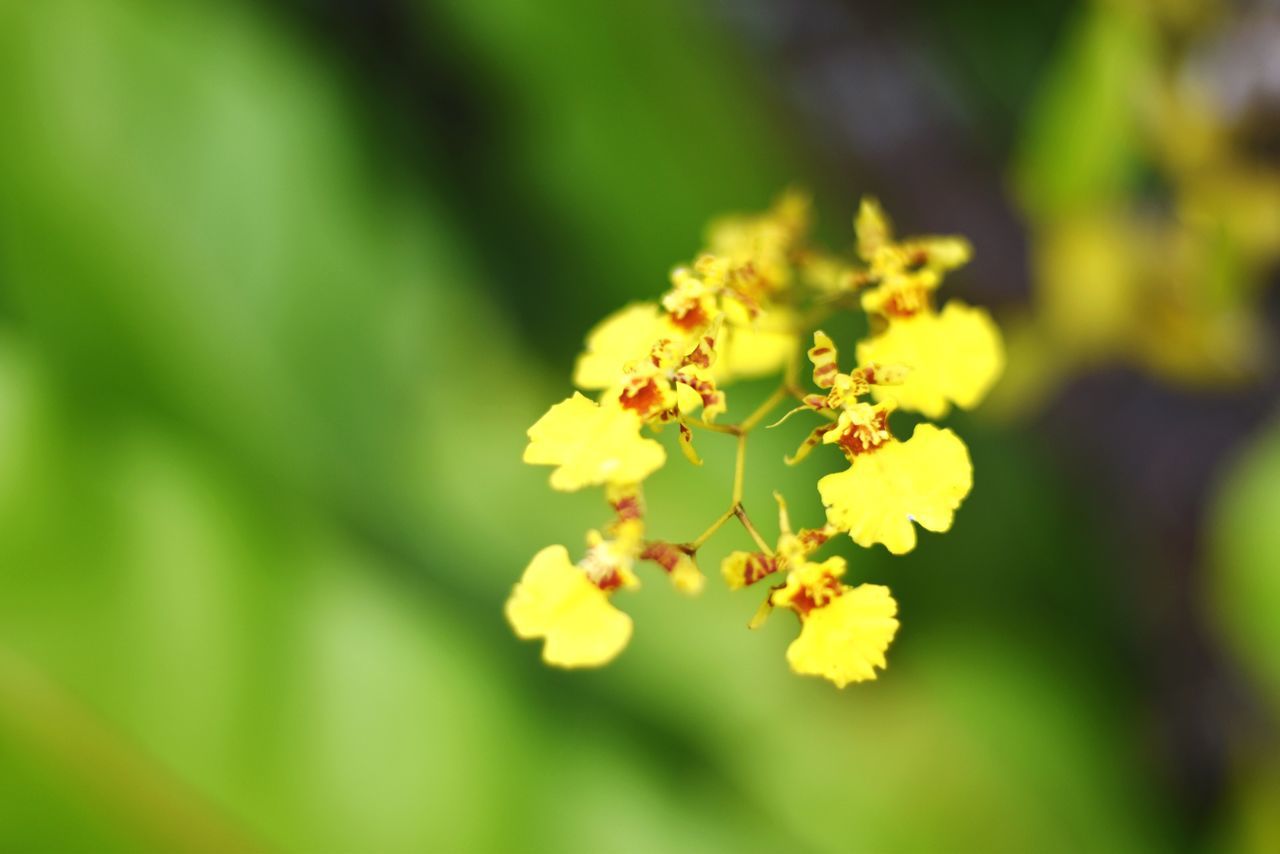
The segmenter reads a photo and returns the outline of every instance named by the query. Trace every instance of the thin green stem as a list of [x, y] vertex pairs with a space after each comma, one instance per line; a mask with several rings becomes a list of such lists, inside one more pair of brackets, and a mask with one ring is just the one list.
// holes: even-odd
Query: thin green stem
[[763, 552], [767, 555], [773, 556], [773, 549], [764, 540], [755, 528], [750, 519], [745, 509], [740, 503], [734, 506], [734, 512], [743, 526], [759, 548]]
[[690, 554], [696, 553], [725, 523], [736, 515], [736, 502], [735, 505], [727, 510], [693, 541], [682, 548], [685, 551]]
[[692, 556], [731, 518], [736, 516], [762, 552], [772, 555], [772, 549], [755, 528], [742, 504], [745, 482], [746, 445], [748, 433], [755, 428], [782, 402], [790, 397], [800, 398], [804, 395], [797, 382], [799, 354], [796, 350], [788, 361], [783, 383], [768, 396], [754, 411], [738, 424], [719, 424], [696, 418], [686, 418], [685, 422], [688, 426], [737, 437], [731, 506], [705, 529], [694, 541], [679, 547]]
[[724, 434], [733, 435], [740, 435], [741, 429], [738, 425], [732, 424], [719, 424], [696, 418], [688, 417], [683, 420], [688, 426]]
[[743, 434], [753, 429], [775, 408], [790, 394], [788, 388], [785, 384], [777, 389], [754, 411], [737, 426]]
[[745, 457], [747, 436], [747, 432], [741, 432], [738, 437], [732, 497], [732, 505], [741, 505], [744, 487], [745, 467]]

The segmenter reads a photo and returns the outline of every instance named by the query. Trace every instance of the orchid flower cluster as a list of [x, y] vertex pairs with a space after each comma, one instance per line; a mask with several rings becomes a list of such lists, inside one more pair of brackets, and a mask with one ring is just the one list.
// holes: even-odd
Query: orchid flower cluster
[[[855, 221], [856, 257], [845, 260], [808, 242], [809, 200], [789, 191], [765, 214], [726, 218], [711, 224], [705, 250], [688, 266], [676, 267], [661, 301], [633, 304], [608, 317], [589, 333], [573, 379], [580, 392], [553, 406], [529, 430], [524, 462], [554, 467], [549, 484], [563, 492], [601, 486], [613, 514], [608, 524], [587, 534], [585, 550], [576, 562], [564, 545], [550, 545], [534, 556], [506, 604], [506, 617], [519, 637], [544, 639], [543, 660], [560, 667], [600, 666], [615, 658], [631, 639], [633, 621], [611, 601], [618, 591], [638, 587], [637, 565], [655, 564], [681, 592], [697, 594], [706, 581], [696, 561], [700, 548], [727, 522], [739, 519], [757, 550], [732, 552], [720, 569], [730, 589], [772, 582], [751, 626], [758, 625], [775, 607], [790, 610], [800, 619], [800, 632], [786, 653], [794, 672], [828, 678], [838, 686], [874, 678], [898, 627], [896, 603], [884, 585], [844, 583], [847, 561], [838, 555], [816, 562], [811, 554], [841, 533], [867, 549], [879, 543], [896, 555], [915, 547], [918, 527], [944, 533], [973, 485], [968, 449], [952, 430], [920, 422], [907, 440], [897, 438], [889, 420], [896, 409], [935, 419], [981, 401], [1004, 367], [1000, 332], [986, 312], [953, 299], [939, 309], [936, 293], [945, 274], [969, 261], [971, 246], [958, 236], [894, 240], [889, 222], [874, 199], [863, 199]], [[816, 482], [826, 516], [822, 525], [793, 532], [786, 505], [778, 493], [780, 535], [773, 546], [760, 535], [742, 503], [747, 436], [787, 400], [817, 424], [788, 464], [798, 464], [820, 445], [842, 455], [848, 467]], [[651, 435], [674, 423], [679, 447], [690, 463], [700, 465], [694, 435], [709, 432], [736, 437], [737, 452], [731, 506], [692, 542], [653, 539], [646, 529], [643, 481], [666, 463], [666, 448]], [[781, 375], [781, 384], [754, 412], [735, 424], [716, 421], [729, 410], [725, 389], [736, 380]], [[838, 311], [865, 311], [870, 333], [854, 347], [857, 365], [843, 371], [836, 344], [819, 326]], [[813, 391], [800, 387], [802, 356], [811, 364]]]

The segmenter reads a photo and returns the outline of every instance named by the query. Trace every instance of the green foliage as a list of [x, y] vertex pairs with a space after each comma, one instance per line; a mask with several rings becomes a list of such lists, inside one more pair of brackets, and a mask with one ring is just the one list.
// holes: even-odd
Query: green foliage
[[[405, 166], [386, 139], [394, 122], [362, 124], [362, 91], [280, 21], [240, 4], [0, 0], [0, 284], [0, 847], [16, 850], [558, 851], [1147, 850], [1164, 847], [1163, 815], [1132, 751], [1141, 725], [1113, 655], [1108, 619], [1088, 597], [1028, 606], [1035, 591], [1107, 576], [1093, 549], [1058, 549], [1080, 504], [1036, 450], [974, 427], [980, 482], [948, 549], [929, 543], [893, 570], [905, 613], [930, 613], [897, 647], [891, 678], [845, 693], [789, 676], [781, 655], [790, 626], [741, 632], [742, 601], [717, 588], [697, 608], [650, 582], [628, 604], [643, 632], [621, 662], [598, 675], [545, 672], [501, 624], [500, 603], [517, 571], [544, 542], [569, 542], [597, 509], [588, 498], [546, 498], [542, 473], [519, 466], [524, 429], [567, 378], [569, 353], [600, 305], [655, 288], [667, 259], [688, 253], [708, 212], [759, 203], [796, 171], [753, 85], [703, 25], [663, 4], [625, 3], [616, 17], [588, 4], [455, 4], [445, 17], [523, 112], [501, 172], [533, 212], [558, 211], [600, 276], [585, 282], [564, 276], [550, 244], [545, 268], [515, 278], [491, 256], [544, 257], [517, 232], [485, 230], [498, 194], [470, 200]], [[724, 477], [690, 473], [654, 483], [655, 524], [694, 534]], [[761, 435], [760, 452], [778, 460], [797, 443], [790, 426]], [[535, 330], [516, 309], [532, 288], [553, 308]], [[858, 552], [851, 577], [884, 581], [885, 561]], [[788, 476], [762, 469], [746, 500], [768, 507], [765, 487]], [[732, 449], [706, 443], [707, 469], [728, 472]], [[621, 31], [637, 37], [629, 52], [611, 50]]]
[[1153, 55], [1145, 19], [1121, 3], [1092, 2], [1080, 10], [1078, 20], [1043, 81], [1041, 92], [1030, 109], [1013, 171], [1014, 189], [1026, 213], [1037, 218], [1059, 215], [1112, 198], [1131, 184], [1140, 165], [1137, 112], [1140, 106], [1136, 86], [1143, 76], [1152, 73]]
[[1214, 568], [1211, 591], [1219, 630], [1268, 695], [1274, 707], [1280, 714], [1280, 622], [1275, 618], [1280, 611], [1280, 517], [1280, 431], [1273, 425], [1235, 462], [1225, 476], [1217, 504], [1212, 532]]

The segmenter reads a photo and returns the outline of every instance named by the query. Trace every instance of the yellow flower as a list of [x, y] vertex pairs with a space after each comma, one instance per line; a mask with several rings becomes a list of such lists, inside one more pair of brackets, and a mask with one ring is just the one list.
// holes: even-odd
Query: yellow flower
[[790, 286], [792, 279], [793, 253], [808, 230], [810, 222], [810, 201], [807, 195], [796, 190], [788, 190], [777, 199], [771, 209], [761, 214], [723, 217], [711, 223], [707, 235], [708, 250], [713, 254], [725, 257], [735, 272], [736, 283], [749, 297], [758, 298]]
[[762, 623], [774, 607], [793, 610], [801, 620], [801, 633], [787, 650], [787, 660], [795, 673], [825, 677], [842, 689], [848, 683], [876, 678], [875, 667], [886, 667], [884, 655], [897, 630], [896, 604], [885, 587], [864, 584], [855, 588], [840, 582], [847, 568], [845, 559], [836, 555], [820, 563], [808, 560], [808, 556], [834, 533], [830, 528], [806, 529], [792, 533], [785, 503], [778, 494], [780, 535], [776, 552], [734, 552], [722, 563], [722, 572], [731, 589], [742, 588], [786, 569], [786, 580], [772, 589], [750, 625], [754, 628]]
[[853, 454], [850, 469], [821, 478], [818, 487], [830, 525], [848, 533], [857, 544], [867, 547], [880, 542], [893, 554], [904, 554], [915, 547], [916, 537], [913, 522], [930, 531], [943, 532], [951, 527], [955, 510], [972, 487], [972, 467], [965, 444], [951, 431], [928, 424], [917, 425], [911, 439], [905, 442], [890, 439], [864, 452]]
[[527, 431], [530, 441], [524, 452], [523, 462], [557, 466], [550, 479], [551, 486], [557, 490], [572, 491], [588, 486], [601, 484], [620, 485], [639, 482], [665, 463], [666, 454], [659, 442], [640, 436], [641, 418], [608, 398], [602, 406], [577, 392], [573, 397], [553, 406]]
[[686, 421], [701, 410], [703, 419], [710, 421], [727, 409], [727, 400], [712, 378], [711, 369], [716, 360], [718, 335], [722, 323], [718, 320], [710, 327], [703, 330], [695, 346], [686, 353], [669, 339], [661, 339], [655, 344], [647, 358], [634, 361], [625, 369], [620, 386], [607, 393], [605, 399], [638, 416], [644, 424], [659, 426], [675, 419], [679, 424], [679, 442], [681, 450], [694, 465], [702, 465], [692, 445], [692, 432]]
[[908, 369], [899, 385], [872, 390], [877, 400], [892, 399], [903, 409], [919, 412], [931, 418], [938, 418], [947, 414], [952, 403], [966, 409], [974, 408], [985, 396], [1003, 369], [1004, 357], [1002, 342], [996, 326], [986, 311], [951, 300], [940, 314], [927, 311], [901, 318], [890, 318], [883, 333], [859, 343], [856, 355], [860, 363], [888, 363], [901, 365]]
[[911, 317], [923, 312], [933, 312], [933, 293], [941, 284], [941, 277], [933, 270], [924, 269], [912, 272], [894, 272], [878, 278], [879, 284], [863, 292], [861, 304], [865, 312], [891, 318], [902, 318]]
[[727, 324], [718, 347], [719, 354], [711, 372], [717, 383], [724, 384], [736, 379], [747, 379], [771, 375], [781, 371], [795, 352], [799, 339], [795, 330], [799, 319], [793, 310], [781, 307], [768, 310], [755, 318]]
[[578, 566], [592, 583], [602, 590], [609, 591], [620, 587], [635, 588], [639, 586], [639, 581], [632, 569], [641, 546], [640, 540], [632, 535], [633, 530], [642, 534], [643, 526], [623, 525], [613, 525], [612, 538], [607, 538], [598, 531], [588, 531], [587, 538], [588, 551]]
[[[701, 347], [714, 365], [708, 378], [721, 385], [735, 379], [763, 376], [780, 371], [794, 352], [797, 339], [795, 329], [797, 317], [793, 309], [761, 305], [761, 294], [748, 294], [749, 288], [759, 290], [756, 263], [748, 259], [736, 268], [729, 258], [704, 253], [689, 267], [677, 267], [671, 274], [672, 289], [663, 296], [661, 306], [650, 302], [633, 304], [610, 315], [588, 333], [586, 344], [575, 365], [574, 384], [585, 390], [615, 387], [622, 375], [660, 349], [680, 357]], [[708, 335], [714, 336], [714, 352], [708, 352], [703, 340]], [[680, 361], [661, 366], [669, 373]]]
[[845, 405], [832, 428], [824, 432], [822, 440], [824, 444], [837, 444], [852, 458], [865, 453], [876, 450], [887, 443], [893, 442], [894, 438], [888, 426], [888, 419], [893, 407], [884, 403], [875, 405], [859, 402], [854, 402]]
[[654, 343], [670, 330], [658, 306], [653, 303], [637, 303], [626, 307], [608, 316], [588, 333], [585, 351], [578, 357], [574, 374], [574, 384], [580, 388], [590, 390], [607, 388], [615, 384], [627, 364], [648, 354]]
[[646, 423], [659, 424], [675, 419], [692, 416], [702, 409], [704, 419], [711, 420], [725, 411], [727, 404], [725, 396], [715, 385], [711, 369], [716, 357], [716, 336], [709, 330], [697, 346], [681, 357], [671, 341], [663, 339], [652, 349], [648, 358], [635, 361], [623, 372], [620, 385], [606, 395], [607, 400], [616, 400], [622, 408], [634, 413]]
[[[575, 385], [599, 394], [596, 401], [578, 393], [554, 406], [529, 429], [524, 461], [553, 466], [551, 485], [564, 491], [601, 484], [615, 518], [587, 534], [587, 550], [575, 564], [561, 545], [536, 554], [506, 603], [506, 616], [520, 638], [542, 638], [544, 660], [567, 667], [600, 665], [614, 658], [631, 638], [632, 620], [610, 603], [615, 590], [638, 586], [638, 562], [656, 562], [680, 592], [696, 594], [706, 585], [696, 557], [709, 538], [736, 515], [760, 549], [726, 557], [720, 568], [729, 588], [768, 587], [750, 627], [755, 628], [777, 607], [794, 611], [800, 631], [786, 652], [794, 672], [825, 677], [837, 686], [875, 678], [898, 628], [896, 604], [884, 586], [845, 584], [846, 559], [810, 560], [811, 554], [841, 532], [867, 548], [879, 542], [896, 554], [915, 547], [917, 524], [932, 531], [946, 531], [973, 481], [967, 448], [952, 432], [923, 423], [906, 442], [896, 439], [888, 421], [898, 406], [940, 416], [952, 405], [972, 407], [985, 395], [1005, 360], [998, 335], [986, 313], [956, 302], [936, 311], [934, 295], [946, 272], [968, 261], [972, 250], [962, 238], [927, 237], [898, 240], [875, 199], [864, 199], [855, 222], [858, 255], [841, 259], [807, 243], [808, 200], [789, 192], [764, 214], [720, 220], [709, 230], [706, 251], [671, 271], [669, 288], [658, 301], [631, 304], [590, 330], [574, 371]], [[760, 536], [741, 501], [747, 437], [784, 399], [799, 397], [797, 412], [807, 411], [822, 418], [788, 465], [818, 446], [836, 445], [849, 461], [849, 470], [822, 478], [817, 485], [827, 513], [822, 527], [793, 530], [779, 494], [779, 537], [773, 549]], [[685, 542], [651, 539], [647, 532], [642, 480], [666, 462], [664, 449], [643, 433], [676, 424], [680, 449], [694, 464], [701, 464], [692, 442], [698, 429], [737, 436], [732, 505], [695, 539]], [[871, 315], [856, 367], [842, 373], [833, 339], [818, 330], [808, 353], [817, 394], [796, 390], [801, 339], [818, 317], [859, 304]], [[762, 406], [733, 425], [713, 423], [728, 407], [722, 388], [733, 379], [780, 374], [781, 384]]]
[[847, 683], [876, 679], [875, 667], [886, 667], [885, 653], [896, 633], [899, 624], [895, 617], [897, 606], [887, 587], [877, 585], [863, 584], [853, 588], [842, 586], [842, 592], [822, 606], [813, 608], [803, 615], [801, 633], [787, 649], [787, 661], [797, 674], [820, 676], [828, 679], [842, 689]]
[[834, 556], [820, 563], [809, 561], [801, 551], [798, 559], [791, 563], [786, 582], [770, 594], [769, 603], [776, 607], [786, 607], [796, 611], [802, 618], [813, 609], [824, 607], [841, 595], [846, 586], [838, 581], [845, 574], [847, 566], [844, 557]]
[[613, 606], [604, 590], [592, 583], [584, 571], [570, 562], [567, 550], [561, 544], [544, 548], [534, 557], [506, 603], [505, 614], [517, 635], [523, 639], [544, 638], [543, 659], [549, 664], [564, 667], [586, 667], [603, 665], [618, 655], [628, 642], [632, 633], [632, 619]]
[[826, 390], [826, 395], [805, 395], [796, 411], [809, 409], [834, 419], [834, 423], [826, 423], [813, 430], [793, 456], [785, 458], [786, 465], [794, 465], [804, 459], [818, 443], [837, 444], [850, 456], [870, 450], [893, 438], [888, 426], [888, 418], [895, 405], [892, 400], [876, 405], [860, 402], [858, 398], [869, 393], [876, 386], [900, 384], [909, 370], [901, 366], [871, 363], [847, 373], [839, 372], [837, 347], [825, 332], [819, 330], [814, 333], [814, 345], [807, 354], [813, 366], [813, 381], [818, 387]]
[[972, 258], [972, 247], [964, 238], [949, 236], [921, 236], [894, 242], [891, 223], [876, 199], [864, 196], [855, 220], [858, 254], [870, 265], [873, 276], [882, 278], [922, 269], [940, 273], [961, 267]]
[[727, 262], [723, 259], [709, 255], [704, 255], [695, 260], [693, 269], [678, 266], [671, 274], [672, 289], [662, 297], [662, 304], [667, 313], [668, 322], [689, 335], [696, 335], [709, 326], [720, 313], [720, 297], [724, 289], [728, 270]]
[[864, 311], [890, 318], [906, 318], [933, 311], [933, 293], [941, 283], [943, 274], [968, 262], [972, 254], [970, 244], [960, 237], [926, 236], [894, 241], [891, 224], [874, 199], [864, 198], [855, 222], [859, 253], [868, 266], [866, 273], [845, 280], [850, 287], [867, 286], [861, 300]]

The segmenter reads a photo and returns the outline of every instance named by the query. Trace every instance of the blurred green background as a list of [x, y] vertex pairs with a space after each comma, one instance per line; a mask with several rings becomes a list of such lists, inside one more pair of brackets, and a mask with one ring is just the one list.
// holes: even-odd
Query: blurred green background
[[[519, 465], [526, 427], [568, 391], [572, 358], [589, 326], [615, 306], [661, 292], [669, 266], [696, 253], [705, 221], [724, 211], [761, 209], [789, 182], [813, 188], [827, 241], [847, 247], [858, 193], [878, 193], [906, 232], [964, 232], [979, 254], [953, 291], [1009, 316], [1036, 306], [1027, 243], [1047, 213], [1098, 191], [1158, 205], [1162, 186], [1120, 90], [1168, 60], [1155, 45], [1220, 44], [1250, 88], [1247, 156], [1275, 168], [1280, 24], [1264, 5], [1044, 1], [991, 9], [951, 0], [902, 5], [836, 2], [569, 2], [0, 0], [0, 849], [7, 851], [594, 852], [721, 851], [1280, 851], [1280, 393], [1268, 362], [1245, 384], [1186, 387], [1125, 365], [1090, 364], [1016, 417], [953, 416], [975, 459], [976, 485], [953, 530], [900, 559], [842, 544], [854, 578], [891, 584], [904, 622], [882, 679], [842, 691], [786, 671], [787, 619], [747, 633], [754, 593], [681, 599], [657, 578], [619, 600], [638, 628], [626, 654], [601, 672], [553, 672], [504, 625], [500, 604], [532, 554], [603, 521], [598, 495], [550, 493], [545, 471]], [[649, 490], [654, 531], [691, 537], [724, 507], [732, 451], [706, 436], [700, 471], [674, 457]], [[821, 513], [812, 483], [834, 460], [782, 468], [805, 426], [788, 424], [753, 447], [747, 506], [766, 508], [777, 485], [802, 525]], [[1249, 314], [1275, 341], [1274, 267], [1254, 265]], [[705, 570], [745, 540], [737, 530], [709, 547]], [[762, 390], [745, 385], [734, 401], [741, 413]]]

